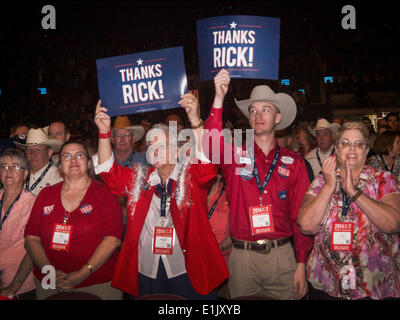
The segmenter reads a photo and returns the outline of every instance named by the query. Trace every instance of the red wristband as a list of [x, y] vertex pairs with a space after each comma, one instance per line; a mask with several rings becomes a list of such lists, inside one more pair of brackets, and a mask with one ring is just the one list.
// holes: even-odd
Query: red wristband
[[106, 139], [111, 137], [111, 131], [106, 132], [108, 133], [103, 133], [99, 132], [99, 139]]

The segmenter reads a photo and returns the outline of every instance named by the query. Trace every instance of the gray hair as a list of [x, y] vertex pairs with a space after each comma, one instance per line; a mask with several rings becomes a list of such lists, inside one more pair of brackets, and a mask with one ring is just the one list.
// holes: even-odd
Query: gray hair
[[18, 164], [21, 166], [30, 173], [30, 164], [24, 152], [18, 149], [8, 148], [0, 157], [0, 162], [3, 162], [6, 157], [9, 157], [13, 159], [17, 160]]
[[177, 128], [173, 126], [169, 126], [163, 123], [158, 123], [153, 125], [151, 129], [147, 132], [146, 136], [146, 140], [147, 142], [152, 141], [153, 137], [157, 136], [162, 132], [164, 133], [165, 137], [172, 138], [172, 140], [168, 140], [170, 144], [177, 144], [176, 140], [174, 141], [173, 137], [178, 137], [178, 133]]

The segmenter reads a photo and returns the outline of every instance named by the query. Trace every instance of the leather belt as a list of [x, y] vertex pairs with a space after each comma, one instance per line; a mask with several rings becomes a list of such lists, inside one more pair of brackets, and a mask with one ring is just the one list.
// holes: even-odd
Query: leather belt
[[254, 241], [256, 242], [250, 241], [245, 241], [232, 238], [232, 243], [235, 248], [239, 249], [256, 251], [262, 253], [267, 254], [269, 253], [271, 249], [279, 247], [289, 242], [291, 238], [292, 237], [286, 237], [284, 238], [272, 240], [265, 239]]

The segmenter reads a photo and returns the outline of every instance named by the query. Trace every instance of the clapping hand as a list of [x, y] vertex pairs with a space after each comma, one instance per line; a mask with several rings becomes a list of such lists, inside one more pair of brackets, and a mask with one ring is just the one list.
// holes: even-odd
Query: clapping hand
[[326, 183], [325, 183], [330, 189], [332, 194], [335, 191], [337, 182], [336, 171], [336, 159], [334, 154], [323, 161], [322, 168], [322, 173], [324, 176]]
[[349, 162], [349, 161], [346, 157], [345, 164], [345, 165], [341, 172], [341, 177], [340, 181], [343, 189], [346, 193], [348, 195], [351, 197], [357, 193], [357, 191], [354, 184], [352, 176], [352, 171]]

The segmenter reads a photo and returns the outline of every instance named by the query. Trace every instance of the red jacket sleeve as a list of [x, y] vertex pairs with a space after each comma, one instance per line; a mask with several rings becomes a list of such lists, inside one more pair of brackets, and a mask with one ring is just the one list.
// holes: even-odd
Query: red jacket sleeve
[[132, 168], [125, 167], [120, 165], [115, 161], [114, 161], [113, 165], [109, 172], [103, 172], [99, 174], [109, 189], [111, 193], [117, 196], [123, 196], [121, 197], [127, 196], [127, 191], [130, 190], [131, 185], [133, 180], [135, 179], [131, 179], [136, 176], [136, 169], [138, 165], [136, 165]]
[[198, 184], [201, 188], [208, 188], [209, 184], [214, 177], [216, 177], [217, 173], [217, 168], [212, 164], [193, 164], [195, 165], [191, 165], [191, 173], [193, 178]]

